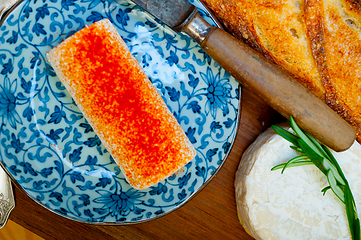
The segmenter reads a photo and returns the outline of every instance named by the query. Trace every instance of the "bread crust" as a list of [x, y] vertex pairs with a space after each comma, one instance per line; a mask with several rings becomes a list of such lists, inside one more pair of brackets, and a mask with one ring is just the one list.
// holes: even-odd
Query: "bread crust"
[[356, 129], [357, 141], [361, 142], [361, 2], [357, 0], [203, 0], [207, 6], [211, 9], [225, 26], [228, 31], [251, 46], [279, 66], [327, 104]]
[[303, 3], [296, 0], [204, 0], [204, 2], [216, 15], [224, 25], [226, 29], [230, 32], [237, 38], [242, 40], [261, 53], [267, 58], [279, 66], [290, 75], [296, 79], [304, 86], [321, 99], [324, 100], [324, 90], [320, 75], [317, 69], [306, 34], [305, 25], [303, 19]]
[[360, 54], [361, 50], [360, 24], [360, 4], [352, 0], [341, 1], [337, 0], [308, 0], [306, 4], [305, 13], [305, 20], [307, 27], [307, 33], [311, 43], [311, 47], [319, 70], [320, 71], [325, 89], [325, 100], [327, 104], [355, 128], [357, 133], [357, 140], [361, 143], [361, 62], [361, 58]]

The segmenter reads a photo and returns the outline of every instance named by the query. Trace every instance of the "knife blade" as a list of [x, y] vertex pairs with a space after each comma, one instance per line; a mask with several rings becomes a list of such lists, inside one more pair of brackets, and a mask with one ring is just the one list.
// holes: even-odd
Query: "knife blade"
[[244, 86], [257, 94], [269, 104], [273, 108], [288, 119], [292, 116], [301, 128], [324, 144], [336, 151], [343, 151], [349, 148], [355, 140], [355, 129], [322, 101], [316, 97], [294, 79], [277, 66], [249, 46], [234, 37], [222, 29], [212, 26], [200, 16], [196, 8], [186, 0], [132, 0], [133, 2], [177, 32], [183, 33], [194, 39], [208, 55], [212, 58]]
[[136, 4], [146, 11], [153, 15], [154, 17], [163, 21], [167, 25], [171, 28], [174, 28], [180, 25], [187, 20], [187, 19], [194, 10], [195, 6], [188, 1], [168, 0], [164, 1], [154, 0], [131, 0]]

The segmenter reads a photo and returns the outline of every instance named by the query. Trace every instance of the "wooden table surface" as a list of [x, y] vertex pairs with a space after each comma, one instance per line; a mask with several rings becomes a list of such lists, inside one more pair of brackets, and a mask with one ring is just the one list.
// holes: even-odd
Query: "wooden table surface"
[[16, 206], [11, 213], [10, 219], [40, 236], [46, 239], [155, 239], [225, 239], [252, 239], [245, 231], [238, 221], [234, 193], [234, 177], [242, 154], [261, 132], [267, 129], [272, 124], [281, 122], [285, 120], [261, 99], [248, 90], [242, 89], [242, 111], [237, 138], [230, 154], [222, 168], [212, 181], [190, 201], [180, 208], [160, 218], [144, 223], [129, 225], [94, 225], [81, 223], [66, 219], [43, 208], [14, 186]]

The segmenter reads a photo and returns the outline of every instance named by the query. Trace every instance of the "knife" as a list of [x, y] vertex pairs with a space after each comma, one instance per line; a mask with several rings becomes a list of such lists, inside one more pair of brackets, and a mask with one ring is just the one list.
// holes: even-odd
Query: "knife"
[[0, 0], [0, 24], [1, 26], [3, 19], [4, 21], [4, 17], [8, 11], [12, 10], [11, 9], [16, 7], [22, 0]]
[[13, 210], [15, 206], [15, 202], [11, 181], [8, 175], [2, 167], [0, 165], [0, 229], [4, 227], [12, 210]]
[[277, 66], [247, 45], [220, 28], [211, 25], [201, 17], [196, 7], [187, 0], [132, 0], [133, 2], [177, 32], [185, 34], [194, 39], [206, 53], [244, 86], [260, 96], [268, 104], [282, 115], [288, 119], [292, 116], [301, 128], [324, 144], [336, 151], [343, 151], [349, 148], [355, 140], [355, 129], [350, 125], [334, 111], [300, 84], [293, 78], [285, 73]]

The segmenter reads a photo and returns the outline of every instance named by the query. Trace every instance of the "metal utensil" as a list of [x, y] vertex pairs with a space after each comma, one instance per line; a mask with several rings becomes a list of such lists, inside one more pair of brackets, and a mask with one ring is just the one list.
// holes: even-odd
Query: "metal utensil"
[[319, 99], [312, 94], [295, 80], [260, 54], [242, 42], [238, 40], [223, 30], [219, 28], [212, 26], [202, 18], [195, 7], [186, 0], [131, 0], [142, 8], [177, 32], [185, 33], [199, 43], [203, 50], [235, 78], [245, 87], [250, 89], [261, 97], [273, 108], [287, 118], [292, 116], [301, 128], [331, 148], [337, 151], [342, 151], [348, 149], [353, 143], [355, 139], [355, 130], [335, 112]]
[[0, 167], [0, 229], [5, 226], [6, 223], [11, 212], [14, 208], [15, 207], [15, 203], [12, 186], [11, 181], [6, 172]]
[[20, 0], [0, 0], [0, 19], [1, 21], [4, 15], [7, 11], [18, 3], [22, 1]]

